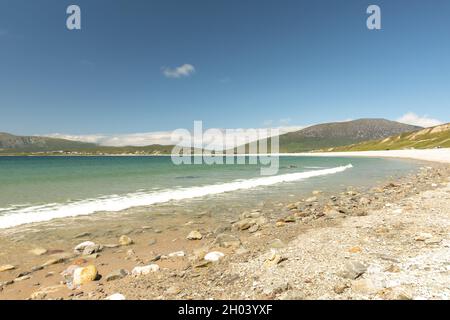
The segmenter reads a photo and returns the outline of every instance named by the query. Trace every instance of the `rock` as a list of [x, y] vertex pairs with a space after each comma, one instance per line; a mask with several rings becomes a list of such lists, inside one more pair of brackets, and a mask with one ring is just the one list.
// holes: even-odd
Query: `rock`
[[95, 281], [98, 277], [98, 273], [97, 268], [93, 265], [89, 265], [85, 267], [80, 267], [76, 269], [75, 270], [73, 274], [73, 284], [74, 286], [78, 286], [86, 284], [92, 281]]
[[88, 237], [91, 236], [91, 233], [87, 232], [83, 232], [83, 233], [78, 234], [74, 236], [75, 239]]
[[345, 264], [345, 270], [341, 272], [341, 276], [344, 278], [351, 279], [356, 279], [366, 272], [367, 268], [366, 266], [359, 262], [355, 261], [350, 261]]
[[236, 256], [237, 255], [243, 255], [248, 253], [249, 251], [249, 250], [243, 247], [241, 247], [239, 248], [235, 251]]
[[123, 294], [117, 293], [115, 293], [111, 295], [104, 299], [107, 300], [126, 300], [126, 298]]
[[166, 290], [166, 294], [172, 295], [176, 295], [180, 293], [182, 291], [179, 287], [175, 286], [173, 286], [171, 287]]
[[440, 244], [442, 241], [442, 239], [436, 237], [432, 237], [424, 240], [425, 244], [430, 245]]
[[280, 255], [275, 252], [272, 252], [271, 256], [267, 259], [266, 259], [264, 263], [264, 267], [269, 268], [274, 266], [280, 263], [286, 259], [284, 258]]
[[156, 264], [149, 264], [151, 265], [143, 266], [138, 266], [134, 268], [133, 269], [131, 273], [131, 274], [135, 276], [144, 275], [150, 274], [150, 273], [159, 271], [160, 267]]
[[356, 246], [351, 248], [348, 250], [350, 253], [358, 253], [362, 252], [362, 249], [360, 247]]
[[309, 203], [313, 202], [317, 202], [318, 200], [316, 196], [312, 196], [314, 197], [310, 197], [305, 200], [305, 202]]
[[282, 227], [286, 225], [287, 224], [283, 221], [277, 221], [275, 225], [277, 227]]
[[362, 196], [359, 200], [359, 204], [364, 205], [369, 205], [371, 202], [371, 200], [367, 198], [363, 197]]
[[129, 237], [125, 235], [122, 235], [119, 239], [119, 244], [122, 246], [126, 246], [130, 245], [134, 243], [132, 239]]
[[316, 196], [322, 193], [323, 192], [319, 190], [315, 190], [311, 193], [315, 196]]
[[156, 244], [157, 242], [157, 240], [155, 239], [151, 239], [148, 241], [148, 245], [151, 246]]
[[225, 256], [222, 252], [216, 251], [215, 251], [207, 253], [204, 257], [204, 260], [213, 262], [217, 262], [218, 261]]
[[64, 285], [56, 285], [54, 286], [46, 287], [39, 290], [31, 294], [30, 299], [35, 300], [40, 300], [45, 299], [48, 295], [59, 291], [65, 288]]
[[294, 216], [286, 216], [288, 217], [283, 218], [283, 222], [290, 223], [296, 222], [296, 220]]
[[94, 242], [90, 241], [86, 241], [77, 245], [74, 249], [75, 254], [79, 254], [83, 253], [83, 252], [86, 247], [95, 246], [97, 245]]
[[81, 268], [77, 265], [71, 265], [68, 267], [62, 272], [61, 273], [62, 276], [67, 279], [72, 279], [73, 277], [73, 275], [76, 269]]
[[8, 265], [4, 265], [0, 266], [0, 272], [3, 272], [12, 270], [16, 269], [16, 267], [12, 265], [6, 264]]
[[100, 245], [94, 244], [96, 245], [90, 245], [85, 247], [82, 253], [84, 255], [91, 255], [98, 252], [102, 251], [103, 247]]
[[351, 287], [353, 291], [362, 294], [372, 294], [376, 292], [377, 290], [375, 286], [371, 280], [369, 279], [360, 279], [352, 282], [352, 286]]
[[168, 257], [172, 258], [175, 257], [184, 257], [186, 255], [184, 251], [177, 251], [175, 252], [170, 253], [169, 252]]
[[346, 284], [338, 284], [333, 287], [333, 291], [337, 294], [342, 294], [349, 286]]
[[41, 270], [45, 268], [42, 266], [35, 266], [31, 268], [31, 272], [36, 272]]
[[260, 228], [259, 225], [255, 224], [256, 225], [251, 226], [248, 230], [249, 233], [253, 233], [257, 232]]
[[155, 262], [160, 260], [161, 259], [161, 255], [155, 255], [154, 257], [150, 259], [150, 262]]
[[129, 274], [127, 270], [123, 269], [118, 269], [120, 270], [117, 270], [108, 274], [105, 278], [105, 279], [107, 282], [116, 280], [121, 279], [125, 277]]
[[252, 218], [254, 218], [252, 219], [261, 217], [261, 212], [258, 210], [250, 212], [245, 212], [240, 215], [240, 219]]
[[14, 279], [14, 282], [19, 282], [27, 280], [31, 278], [31, 276], [29, 275], [25, 275]]
[[202, 234], [198, 231], [194, 230], [196, 231], [192, 231], [188, 234], [187, 239], [190, 240], [201, 240], [203, 238]]
[[215, 245], [216, 243], [219, 247], [226, 248], [239, 248], [241, 244], [241, 243], [240, 239], [232, 235], [228, 234], [219, 234], [216, 238], [214, 242]]
[[194, 265], [193, 267], [197, 269], [200, 268], [204, 268], [209, 266], [209, 264], [210, 266], [212, 262], [210, 261], [209, 261], [206, 260], [202, 261]]
[[400, 267], [399, 267], [396, 265], [393, 264], [391, 265], [387, 268], [384, 270], [387, 272], [395, 273], [399, 273], [401, 271]]
[[432, 234], [428, 233], [419, 233], [415, 238], [416, 241], [426, 241], [427, 239], [431, 239], [433, 237]]
[[296, 210], [298, 206], [296, 203], [290, 203], [292, 204], [289, 204], [285, 207], [289, 210]]
[[39, 256], [43, 255], [47, 253], [47, 250], [43, 248], [36, 248], [29, 251], [29, 252], [34, 255]]
[[249, 229], [251, 226], [255, 224], [253, 220], [254, 219], [246, 218], [244, 219], [239, 221], [233, 224], [233, 228], [241, 231]]
[[258, 225], [262, 225], [266, 223], [267, 221], [267, 219], [266, 218], [261, 216], [262, 217], [252, 218], [245, 218], [233, 224], [233, 228], [236, 230], [243, 231], [248, 229], [254, 225], [256, 224]]

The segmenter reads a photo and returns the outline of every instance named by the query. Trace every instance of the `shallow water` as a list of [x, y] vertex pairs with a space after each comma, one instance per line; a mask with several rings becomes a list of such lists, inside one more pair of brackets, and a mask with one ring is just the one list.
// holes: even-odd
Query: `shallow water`
[[97, 212], [112, 213], [119, 211], [135, 212], [140, 210], [131, 208], [168, 203], [177, 206], [174, 201], [184, 201], [183, 207], [193, 203], [206, 210], [219, 206], [221, 202], [230, 203], [240, 207], [253, 206], [262, 200], [275, 199], [281, 196], [300, 196], [316, 189], [332, 192], [348, 186], [363, 188], [392, 177], [404, 175], [418, 167], [419, 163], [407, 160], [362, 158], [281, 157], [278, 175], [266, 177], [260, 176], [260, 165], [174, 165], [169, 157], [0, 157], [0, 228], [12, 227], [32, 222], [49, 221], [55, 218], [70, 217], [93, 214]]

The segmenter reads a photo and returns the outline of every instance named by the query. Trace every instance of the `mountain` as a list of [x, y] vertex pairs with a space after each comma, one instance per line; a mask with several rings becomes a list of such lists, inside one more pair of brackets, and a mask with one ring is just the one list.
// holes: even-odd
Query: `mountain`
[[[383, 119], [359, 119], [351, 121], [328, 123], [311, 126], [301, 130], [284, 134], [279, 136], [280, 153], [286, 153], [307, 152], [322, 149], [327, 149], [339, 146], [349, 145], [368, 140], [373, 140], [385, 138], [394, 135], [406, 132], [416, 131], [423, 128]], [[248, 144], [245, 149], [248, 150]]]
[[[33, 136], [18, 136], [6, 133], [0, 133], [0, 155], [59, 155], [63, 154], [72, 155], [152, 155], [171, 154], [174, 145], [167, 145], [131, 146], [118, 147], [102, 146], [92, 143], [87, 143], [56, 138], [52, 138]], [[190, 152], [195, 153], [201, 152], [193, 147]]]
[[86, 143], [54, 138], [41, 137], [33, 136], [18, 136], [6, 133], [0, 133], [0, 152], [33, 152], [52, 151], [69, 150], [90, 149], [98, 147], [96, 144]]
[[378, 140], [364, 142], [348, 146], [333, 148], [333, 151], [357, 151], [380, 150], [388, 150], [409, 149], [413, 148], [420, 149], [445, 147], [446, 148], [450, 148], [450, 123], [424, 129], [410, 133], [405, 133]]

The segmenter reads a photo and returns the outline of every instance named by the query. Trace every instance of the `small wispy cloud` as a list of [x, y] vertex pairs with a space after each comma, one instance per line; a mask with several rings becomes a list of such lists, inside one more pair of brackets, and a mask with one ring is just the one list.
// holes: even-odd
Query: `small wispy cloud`
[[431, 127], [439, 125], [443, 123], [444, 122], [437, 119], [431, 118], [427, 115], [420, 116], [412, 112], [408, 112], [401, 117], [397, 119], [397, 121], [402, 123], [419, 126], [424, 127]]
[[196, 70], [194, 66], [190, 64], [182, 64], [184, 65], [174, 68], [164, 67], [163, 66], [162, 71], [165, 77], [170, 78], [177, 78], [188, 77], [195, 73]]

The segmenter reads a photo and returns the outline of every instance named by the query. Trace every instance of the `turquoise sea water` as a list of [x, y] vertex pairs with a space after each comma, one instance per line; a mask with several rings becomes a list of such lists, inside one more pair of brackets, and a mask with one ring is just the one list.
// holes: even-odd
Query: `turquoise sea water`
[[[192, 198], [200, 198], [210, 195], [243, 190], [250, 195], [255, 192], [271, 193], [284, 192], [290, 188], [309, 190], [317, 188], [325, 189], [348, 185], [359, 186], [369, 185], [392, 176], [405, 174], [415, 169], [420, 164], [410, 161], [390, 159], [321, 157], [281, 157], [279, 173], [274, 177], [260, 176], [260, 165], [174, 165], [169, 157], [0, 157], [0, 228], [10, 227], [29, 222], [47, 221], [53, 218], [90, 214], [99, 211], [117, 211], [132, 207]], [[206, 201], [213, 201], [210, 197]]]

